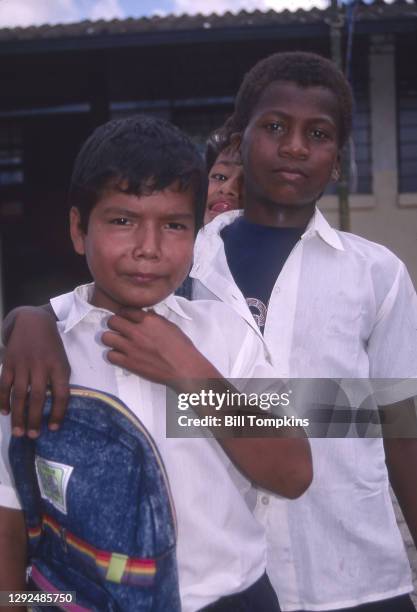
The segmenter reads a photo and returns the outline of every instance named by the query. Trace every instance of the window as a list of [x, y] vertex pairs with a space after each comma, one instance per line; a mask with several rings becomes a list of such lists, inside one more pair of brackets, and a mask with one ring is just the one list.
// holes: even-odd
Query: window
[[354, 151], [352, 157], [353, 164], [356, 166], [356, 180], [354, 175], [352, 190], [353, 193], [367, 194], [372, 193], [372, 166], [371, 143], [370, 110], [370, 106], [369, 87], [367, 82], [354, 87], [353, 133]]
[[23, 166], [23, 142], [21, 125], [10, 121], [0, 124], [0, 187], [9, 187], [23, 184], [24, 179]]
[[220, 98], [201, 98], [189, 99], [144, 101], [112, 102], [110, 106], [112, 119], [139, 113], [150, 114], [170, 121], [179, 127], [190, 137], [204, 155], [206, 142], [210, 133], [222, 125], [233, 109], [232, 98], [228, 97]]
[[[352, 143], [350, 147], [350, 194], [371, 194], [373, 189], [372, 174], [371, 120], [370, 105], [369, 80], [369, 69], [368, 62], [363, 62], [362, 66], [354, 65], [353, 70], [353, 92], [354, 100], [352, 134]], [[336, 184], [331, 183], [326, 190], [326, 194], [335, 194], [337, 189]]]
[[396, 68], [397, 80], [397, 123], [398, 145], [399, 180], [399, 192], [404, 193], [417, 192], [417, 63], [409, 59], [413, 56], [407, 48], [400, 46], [397, 51], [397, 64]]

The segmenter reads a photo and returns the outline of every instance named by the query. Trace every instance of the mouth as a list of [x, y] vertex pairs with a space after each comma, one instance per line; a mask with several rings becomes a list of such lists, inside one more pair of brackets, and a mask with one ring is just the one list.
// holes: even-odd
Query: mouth
[[306, 173], [301, 169], [288, 166], [284, 166], [286, 167], [282, 167], [274, 169], [273, 173], [277, 175], [282, 179], [289, 182], [296, 181], [307, 178]]
[[137, 285], [149, 285], [161, 279], [163, 276], [154, 274], [147, 273], [143, 273], [137, 272], [139, 273], [129, 274], [126, 275], [130, 282]]
[[209, 205], [209, 211], [214, 212], [219, 214], [220, 213], [232, 210], [235, 208], [233, 204], [230, 201], [226, 200], [218, 200], [213, 203]]

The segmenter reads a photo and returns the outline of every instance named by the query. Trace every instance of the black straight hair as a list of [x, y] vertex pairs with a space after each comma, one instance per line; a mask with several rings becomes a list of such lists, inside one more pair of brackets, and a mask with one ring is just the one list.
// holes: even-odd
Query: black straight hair
[[202, 157], [195, 146], [183, 132], [169, 122], [148, 115], [137, 115], [126, 118], [112, 120], [96, 129], [83, 145], [75, 161], [69, 191], [69, 205], [78, 208], [83, 231], [87, 232], [90, 213], [104, 192], [109, 189], [139, 196], [148, 195], [170, 187], [183, 191], [191, 189], [194, 196], [196, 233], [202, 227], [207, 194], [207, 174]]

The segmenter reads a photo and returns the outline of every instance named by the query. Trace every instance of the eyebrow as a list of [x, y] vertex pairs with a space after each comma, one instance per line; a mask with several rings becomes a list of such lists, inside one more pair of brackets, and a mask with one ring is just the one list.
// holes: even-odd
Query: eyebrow
[[233, 166], [236, 165], [240, 166], [243, 164], [239, 161], [223, 160], [216, 160], [212, 167], [219, 165], [229, 166]]
[[103, 209], [103, 213], [108, 214], [112, 214], [120, 216], [127, 216], [138, 217], [139, 215], [135, 212], [132, 210], [109, 206]]
[[[337, 123], [333, 117], [328, 114], [323, 115], [319, 115], [311, 117], [308, 117], [308, 121], [312, 122], [319, 121], [324, 121], [332, 124], [337, 126]], [[276, 115], [281, 116], [285, 118], [291, 118], [293, 116], [283, 110], [277, 109], [269, 109], [271, 110], [266, 110], [259, 116], [263, 117], [266, 115]]]
[[160, 216], [164, 219], [176, 219], [174, 220], [181, 219], [185, 219], [183, 220], [189, 219], [193, 219], [195, 214], [191, 213], [179, 213], [171, 212], [173, 213], [168, 213]]
[[[125, 209], [112, 207], [108, 207], [102, 211], [106, 214], [112, 214], [118, 216], [124, 216], [128, 217], [139, 218], [141, 214], [129, 209]], [[164, 219], [191, 219], [195, 217], [193, 213], [172, 212], [168, 212], [160, 216]]]

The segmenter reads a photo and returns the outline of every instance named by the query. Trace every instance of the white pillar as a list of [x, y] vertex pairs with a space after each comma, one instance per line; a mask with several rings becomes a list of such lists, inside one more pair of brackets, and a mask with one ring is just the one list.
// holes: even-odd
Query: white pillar
[[395, 50], [392, 38], [388, 35], [371, 37], [370, 64], [370, 84], [372, 155], [373, 181], [373, 190], [376, 200], [376, 205], [379, 209], [396, 206], [398, 198], [397, 142], [396, 94], [395, 77]]

